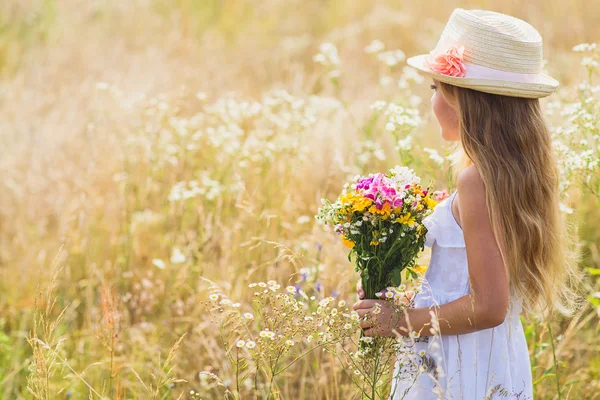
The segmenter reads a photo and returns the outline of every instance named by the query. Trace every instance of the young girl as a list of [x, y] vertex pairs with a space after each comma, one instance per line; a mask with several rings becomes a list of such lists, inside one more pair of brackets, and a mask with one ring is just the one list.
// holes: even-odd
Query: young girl
[[[432, 108], [440, 125], [443, 140], [460, 142], [455, 156], [462, 159], [456, 191], [440, 203], [424, 223], [428, 229], [426, 245], [432, 248], [430, 265], [424, 277], [422, 291], [415, 296], [415, 307], [398, 316], [384, 300], [360, 300], [354, 306], [360, 317], [370, 316], [360, 323], [366, 335], [405, 335], [410, 348], [417, 356], [406, 358], [404, 348], [396, 364], [391, 399], [532, 399], [532, 377], [527, 345], [520, 319], [521, 310], [549, 312], [555, 308], [567, 314], [573, 306], [570, 282], [575, 275], [576, 258], [568, 251], [569, 236], [559, 210], [558, 177], [548, 128], [544, 121], [539, 99], [552, 93], [558, 85], [557, 81], [540, 71], [542, 63], [542, 39], [533, 27], [520, 19], [490, 11], [455, 9], [435, 49], [431, 53], [410, 58], [407, 63], [432, 78]], [[379, 303], [383, 311], [372, 313], [375, 303]], [[359, 299], [365, 294], [359, 286]]]

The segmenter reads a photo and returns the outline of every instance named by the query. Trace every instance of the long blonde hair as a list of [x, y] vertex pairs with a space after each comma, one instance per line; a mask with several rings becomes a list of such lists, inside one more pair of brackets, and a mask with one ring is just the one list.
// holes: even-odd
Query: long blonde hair
[[577, 265], [578, 257], [574, 246], [576, 238], [576, 227], [565, 218], [559, 207], [559, 175], [551, 141], [551, 136], [543, 115], [539, 100], [490, 94], [447, 84], [440, 82], [440, 87], [447, 102], [458, 111], [460, 141], [452, 157], [455, 177], [463, 169], [472, 164], [476, 165], [485, 185], [487, 206], [490, 212], [490, 219], [512, 287], [523, 296], [525, 312], [545, 314], [557, 310], [569, 316], [578, 305], [578, 297], [574, 289], [580, 278]]

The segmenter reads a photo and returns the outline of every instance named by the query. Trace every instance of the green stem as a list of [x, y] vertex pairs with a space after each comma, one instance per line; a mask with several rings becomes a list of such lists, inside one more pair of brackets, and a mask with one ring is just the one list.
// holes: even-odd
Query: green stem
[[561, 394], [560, 389], [558, 363], [557, 363], [555, 347], [554, 338], [552, 331], [551, 324], [549, 320], [548, 327], [550, 338], [552, 348], [553, 360], [555, 369], [556, 385], [558, 400], [562, 399], [561, 398]]
[[[371, 399], [375, 400], [376, 396], [377, 378], [377, 371], [379, 358], [377, 353], [374, 361], [373, 378], [372, 382]], [[373, 350], [379, 353], [378, 345], [374, 343]]]

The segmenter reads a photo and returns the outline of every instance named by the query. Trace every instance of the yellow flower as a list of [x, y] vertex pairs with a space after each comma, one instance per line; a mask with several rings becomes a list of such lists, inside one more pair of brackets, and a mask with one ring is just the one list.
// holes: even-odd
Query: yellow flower
[[372, 204], [372, 200], [371, 199], [362, 197], [362, 198], [357, 199], [353, 204], [352, 209], [353, 213], [355, 211], [361, 212], [363, 211]]
[[346, 247], [353, 248], [355, 244], [353, 241], [349, 240], [344, 236], [342, 236], [342, 241], [343, 243]]
[[377, 214], [381, 215], [383, 220], [386, 220], [390, 215], [392, 211], [392, 208], [389, 202], [385, 202], [382, 207], [382, 209], [377, 209], [376, 205], [371, 205], [369, 209], [369, 212], [373, 214]]
[[434, 209], [437, 204], [437, 202], [433, 199], [430, 197], [428, 196], [424, 198], [426, 205], [428, 209]]
[[422, 274], [425, 273], [428, 267], [428, 265], [420, 265], [413, 267], [413, 270], [418, 273]]
[[353, 201], [354, 195], [352, 192], [350, 192], [340, 196], [340, 200], [343, 206], [345, 204]]
[[378, 246], [379, 244], [379, 242], [377, 241], [372, 241], [371, 240], [370, 245], [374, 246]]
[[408, 213], [398, 218], [396, 218], [395, 222], [399, 222], [400, 223], [405, 224], [411, 227], [415, 224], [415, 220], [410, 213]]

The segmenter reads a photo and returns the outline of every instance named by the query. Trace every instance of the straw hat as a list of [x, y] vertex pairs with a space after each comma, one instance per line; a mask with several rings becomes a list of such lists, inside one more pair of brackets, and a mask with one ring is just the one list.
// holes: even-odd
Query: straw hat
[[434, 50], [429, 53], [409, 58], [407, 63], [436, 80], [457, 86], [484, 92], [516, 97], [539, 98], [550, 95], [560, 84], [555, 79], [541, 72], [543, 60], [542, 45], [542, 38], [536, 29], [524, 21], [502, 13], [480, 10], [467, 10], [458, 8], [454, 10]]

